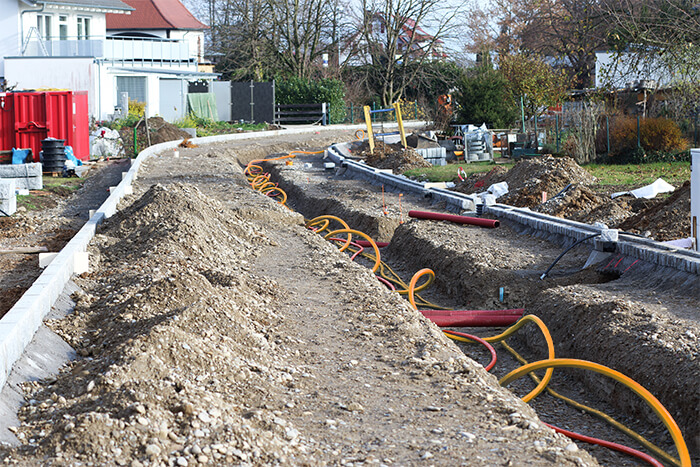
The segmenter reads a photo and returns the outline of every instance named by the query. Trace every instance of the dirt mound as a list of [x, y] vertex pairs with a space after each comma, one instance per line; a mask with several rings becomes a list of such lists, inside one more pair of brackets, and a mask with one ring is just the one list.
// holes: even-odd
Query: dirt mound
[[665, 200], [647, 208], [620, 224], [619, 228], [626, 231], [642, 234], [648, 233], [653, 238], [660, 241], [665, 241], [687, 237], [691, 236], [690, 225], [690, 182], [686, 181]]
[[623, 199], [612, 200], [608, 197], [597, 193], [585, 186], [579, 185], [572, 185], [568, 190], [533, 208], [535, 211], [559, 217], [592, 224], [598, 222], [611, 226], [615, 226], [633, 214], [628, 203]]
[[[120, 273], [97, 277], [92, 288], [73, 294], [77, 309], [70, 317], [50, 323], [85, 358], [72, 362], [68, 375], [30, 388], [32, 402], [24, 407], [18, 416], [25, 422], [18, 433], [27, 454], [48, 455], [68, 464], [79, 462], [126, 465], [136, 459], [156, 465], [173, 464], [179, 456], [192, 462], [226, 464], [249, 461], [255, 464], [276, 463], [285, 458], [298, 434], [291, 425], [276, 421], [273, 413], [251, 413], [244, 408], [259, 404], [269, 391], [278, 391], [296, 369], [278, 364], [283, 350], [261, 334], [261, 323], [274, 323], [279, 319], [268, 305], [271, 297], [282, 293], [275, 282], [244, 271], [254, 242], [265, 241], [262, 233], [189, 185], [154, 186], [137, 202], [104, 225], [91, 252], [104, 267], [119, 269]], [[42, 430], [41, 442], [34, 443], [34, 430]]]
[[454, 191], [456, 191], [468, 194], [481, 192], [486, 190], [491, 185], [505, 180], [508, 170], [505, 168], [500, 166], [496, 166], [486, 173], [475, 173], [468, 176], [464, 181], [460, 182], [455, 186]]
[[358, 150], [359, 155], [364, 158], [367, 164], [373, 167], [383, 169], [392, 169], [393, 173], [397, 174], [401, 174], [407, 170], [425, 167], [431, 167], [433, 166], [412, 148], [404, 148], [400, 143], [390, 144], [386, 144], [380, 141], [377, 141], [373, 152], [369, 150], [369, 146], [367, 142], [363, 143]]
[[520, 207], [534, 207], [542, 203], [542, 192], [546, 192], [550, 198], [571, 184], [587, 185], [595, 182], [595, 178], [582, 168], [571, 158], [567, 157], [557, 158], [547, 155], [542, 157], [538, 157], [521, 161], [512, 168], [506, 175], [504, 179], [508, 184], [510, 192], [498, 199], [499, 202]]
[[[148, 131], [147, 133], [146, 122], [141, 122], [137, 128], [137, 140], [139, 151], [148, 146], [148, 138], [150, 134], [150, 144], [152, 145], [168, 141], [172, 141], [191, 137], [191, 135], [183, 130], [167, 122], [161, 117], [152, 117], [148, 119]], [[130, 157], [134, 156], [133, 128], [121, 128], [120, 135], [124, 144], [126, 155]]]

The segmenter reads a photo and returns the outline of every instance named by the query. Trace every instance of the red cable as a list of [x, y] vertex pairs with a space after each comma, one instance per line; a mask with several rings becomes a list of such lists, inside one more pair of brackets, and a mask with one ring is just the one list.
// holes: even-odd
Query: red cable
[[493, 346], [482, 338], [464, 333], [450, 330], [443, 330], [444, 333], [467, 338], [481, 344], [487, 348], [491, 354], [492, 358], [490, 362], [485, 368], [486, 371], [490, 371], [495, 365], [497, 360], [497, 355], [495, 350]]
[[395, 291], [396, 289], [394, 285], [389, 281], [380, 276], [376, 275], [374, 276], [381, 282], [387, 286], [391, 291]]
[[623, 445], [612, 442], [591, 437], [563, 429], [547, 423], [544, 424], [557, 432], [565, 435], [570, 438], [588, 443], [605, 447], [609, 449], [621, 452], [637, 458], [646, 462], [655, 467], [664, 467], [662, 463], [645, 453]]

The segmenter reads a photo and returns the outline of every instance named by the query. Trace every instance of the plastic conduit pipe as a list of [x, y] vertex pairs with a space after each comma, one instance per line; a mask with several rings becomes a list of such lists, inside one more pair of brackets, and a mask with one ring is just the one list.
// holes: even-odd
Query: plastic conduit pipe
[[[374, 273], [379, 269], [381, 262], [379, 249], [371, 237], [364, 233], [353, 229], [341, 229], [339, 230], [335, 230], [328, 233], [323, 238], [327, 240], [337, 234], [344, 233], [348, 233], [348, 239], [351, 235], [357, 235], [362, 237], [369, 241], [371, 245], [374, 250], [376, 257], [375, 263], [371, 271]], [[350, 241], [349, 239], [347, 245], [349, 246]]]
[[596, 363], [582, 360], [568, 359], [551, 359], [530, 363], [510, 372], [499, 381], [502, 386], [506, 386], [511, 382], [533, 371], [546, 368], [551, 369], [555, 367], [567, 367], [584, 369], [605, 375], [623, 384], [643, 399], [662, 421], [669, 431], [677, 449], [682, 467], [691, 467], [691, 461], [688, 449], [678, 425], [664, 406], [648, 390], [632, 379], [617, 371]]
[[440, 327], [476, 327], [509, 326], [517, 322], [523, 315], [525, 309], [509, 309], [507, 310], [419, 310], [424, 316]]
[[557, 432], [562, 434], [570, 438], [592, 444], [597, 445], [635, 457], [646, 462], [655, 467], [664, 467], [663, 464], [647, 454], [632, 448], [616, 443], [591, 437], [574, 432], [569, 431], [547, 423], [545, 425]]
[[[306, 227], [311, 229], [316, 226], [320, 227], [315, 231], [320, 234], [326, 230], [329, 226], [331, 220], [334, 220], [342, 225], [344, 229], [349, 229], [349, 225], [344, 221], [340, 218], [335, 216], [329, 215], [323, 215], [315, 218], [311, 220], [306, 223]], [[341, 252], [351, 246], [352, 236], [348, 235], [346, 242], [340, 249]]]
[[488, 349], [490, 353], [492, 358], [489, 364], [483, 368], [487, 371], [490, 371], [495, 365], [497, 361], [497, 354], [493, 346], [482, 338], [468, 334], [455, 331], [450, 331], [452, 334], [460, 336], [475, 342], [479, 343]]
[[473, 225], [490, 228], [495, 228], [500, 226], [500, 221], [496, 220], [471, 217], [457, 215], [410, 210], [408, 214], [412, 218], [436, 220], [444, 220], [456, 223], [463, 224]]
[[[552, 361], [555, 357], [554, 347], [552, 337], [543, 321], [538, 317], [534, 315], [524, 315], [517, 323], [510, 327], [500, 334], [495, 336], [484, 338], [484, 340], [490, 343], [497, 343], [503, 341], [517, 331], [528, 322], [532, 322], [536, 324], [544, 336], [548, 349], [548, 358]], [[529, 402], [546, 389], [547, 386], [552, 377], [553, 372], [553, 368], [548, 368], [539, 384], [529, 393], [520, 399], [524, 402]], [[451, 330], [444, 332], [450, 339], [469, 343], [474, 342], [458, 335], [453, 335]]]
[[[358, 240], [354, 243], [362, 247], [369, 247], [371, 246], [369, 242], [367, 241], [362, 240]], [[389, 244], [389, 242], [375, 242], [376, 246], [380, 248], [387, 247]]]

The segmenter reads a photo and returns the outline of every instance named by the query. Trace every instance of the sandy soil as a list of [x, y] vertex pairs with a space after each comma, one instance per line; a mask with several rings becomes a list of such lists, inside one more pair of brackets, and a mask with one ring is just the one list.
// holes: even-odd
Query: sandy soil
[[[1, 451], [7, 463], [68, 465], [323, 464], [358, 465], [596, 465], [596, 461], [572, 442], [546, 428], [532, 410], [445, 337], [406, 302], [380, 285], [365, 267], [351, 262], [334, 247], [303, 227], [303, 217], [250, 190], [240, 167], [249, 160], [297, 148], [320, 148], [352, 137], [349, 133], [185, 149], [149, 160], [121, 211], [103, 225], [91, 247], [91, 271], [76, 280], [83, 290], [75, 294], [76, 312], [49, 325], [82, 355], [56, 377], [25, 385], [28, 403], [19, 413], [22, 424], [14, 430], [23, 445]], [[393, 242], [385, 254], [407, 276], [421, 267], [432, 267], [438, 274], [433, 296], [458, 307], [481, 308], [526, 306], [549, 324], [560, 356], [595, 357], [601, 363], [623, 367], [663, 399], [697, 451], [698, 389], [697, 297], [690, 296], [677, 277], [674, 284], [659, 280], [665, 273], [639, 263], [630, 274], [578, 270], [588, 254], [582, 249], [565, 258], [547, 281], [537, 279], [562, 246], [509, 229], [487, 230], [406, 219], [407, 209], [427, 209], [426, 201], [367, 187], [321, 168], [320, 156], [311, 156], [269, 168], [290, 195], [290, 204], [309, 218], [319, 213], [339, 215], [373, 236]], [[618, 389], [598, 379], [569, 378], [575, 387], [609, 402], [628, 408], [634, 420], [644, 420], [647, 414]], [[518, 338], [525, 349], [541, 349], [539, 339], [531, 331]], [[638, 465], [603, 453], [600, 461], [609, 465]], [[537, 409], [549, 417], [563, 411], [545, 403]], [[660, 445], [665, 437], [656, 424], [656, 433], [644, 433]], [[512, 387], [521, 395], [529, 389], [524, 381]], [[498, 300], [498, 287], [505, 286], [504, 303]]]
[[[26, 385], [30, 403], [19, 413], [23, 423], [16, 431], [25, 445], [4, 454], [22, 463], [111, 463], [132, 465], [247, 464], [334, 464], [595, 465], [594, 461], [574, 444], [544, 427], [529, 408], [508, 392], [399, 297], [382, 288], [365, 267], [352, 263], [321, 237], [303, 228], [302, 217], [249, 190], [230, 150], [184, 150], [178, 160], [164, 156], [149, 161], [123, 211], [105, 223], [91, 249], [93, 270], [77, 280], [85, 292], [75, 293], [76, 313], [51, 325], [83, 355], [53, 380]], [[198, 167], [178, 177], [185, 167]]]

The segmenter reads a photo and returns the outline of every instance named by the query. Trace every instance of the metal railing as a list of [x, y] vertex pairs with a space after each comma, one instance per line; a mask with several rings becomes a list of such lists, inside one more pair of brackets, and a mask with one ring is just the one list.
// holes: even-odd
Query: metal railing
[[32, 38], [25, 43], [22, 55], [28, 57], [94, 57], [121, 64], [156, 64], [162, 66], [177, 66], [195, 64], [197, 60], [196, 53], [190, 52], [188, 43], [182, 40], [134, 37], [101, 37], [103, 38], [83, 39], [74, 38], [66, 39], [44, 39]]

